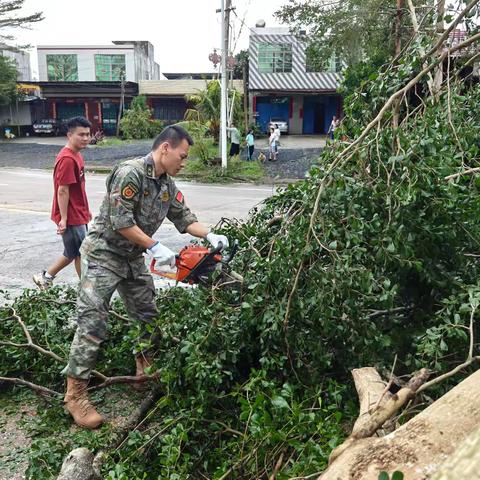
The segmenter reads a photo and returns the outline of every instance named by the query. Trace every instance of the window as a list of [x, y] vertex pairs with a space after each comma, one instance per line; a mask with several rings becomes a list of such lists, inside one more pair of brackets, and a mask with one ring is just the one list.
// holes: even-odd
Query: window
[[306, 72], [340, 72], [342, 68], [342, 63], [339, 56], [334, 53], [327, 59], [323, 58], [314, 48], [306, 48]]
[[259, 48], [258, 59], [259, 73], [290, 73], [292, 70], [292, 45], [284, 43], [280, 44], [260, 43]]
[[78, 81], [78, 73], [77, 54], [46, 54], [47, 70], [47, 76], [49, 81]]
[[97, 54], [95, 57], [95, 73], [97, 81], [120, 81], [126, 70], [125, 65], [125, 54], [117, 55], [113, 55]]

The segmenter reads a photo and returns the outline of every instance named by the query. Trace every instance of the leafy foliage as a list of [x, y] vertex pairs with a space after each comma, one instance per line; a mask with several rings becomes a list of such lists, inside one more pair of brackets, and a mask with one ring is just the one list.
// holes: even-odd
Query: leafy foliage
[[[0, 44], [2, 47], [6, 47], [8, 43], [14, 40], [14, 36], [5, 32], [5, 29], [12, 29], [21, 27], [25, 28], [31, 25], [29, 24], [44, 20], [41, 12], [21, 16], [17, 15], [22, 8], [25, 0], [0, 0]], [[15, 47], [8, 46], [8, 48], [15, 49]]]
[[[205, 89], [200, 91], [194, 95], [188, 95], [187, 100], [194, 105], [194, 109], [187, 110], [184, 120], [193, 120], [205, 125], [210, 133], [213, 137], [216, 144], [219, 140], [220, 131], [221, 89], [219, 80], [213, 80], [206, 83]], [[240, 125], [242, 121], [242, 95], [237, 92], [229, 92], [230, 102], [234, 102], [233, 109], [233, 121], [236, 125]]]
[[[18, 12], [23, 6], [25, 0], [0, 0], [0, 49], [16, 51], [17, 47], [8, 44], [14, 40], [14, 36], [6, 32], [6, 29], [12, 29], [20, 27], [27, 27], [31, 24], [43, 20], [42, 14], [39, 12], [29, 15], [19, 16]], [[16, 86], [17, 74], [16, 64], [8, 58], [0, 55], [0, 105], [7, 105], [13, 102], [18, 95]]]
[[17, 71], [14, 62], [6, 57], [0, 55], [0, 105], [7, 105], [14, 101], [17, 96], [17, 89], [16, 85], [17, 77]]
[[[351, 368], [369, 364], [387, 369], [398, 354], [398, 374], [409, 373], [421, 366], [440, 372], [463, 360], [470, 344], [465, 331], [476, 317], [480, 299], [478, 255], [480, 225], [479, 182], [476, 176], [462, 175], [448, 182], [444, 177], [478, 165], [480, 154], [480, 86], [464, 82], [459, 61], [436, 99], [429, 99], [424, 83], [402, 100], [399, 128], [392, 127], [391, 111], [349, 156], [341, 156], [349, 144], [338, 142], [327, 147], [307, 180], [290, 185], [255, 209], [244, 223], [225, 220], [222, 231], [241, 242], [241, 251], [233, 268], [246, 278], [242, 289], [173, 288], [159, 294], [157, 326], [163, 333], [156, 359], [165, 393], [149, 415], [148, 424], [132, 431], [126, 441], [107, 458], [104, 475], [111, 480], [154, 478], [268, 478], [278, 464], [277, 479], [311, 475], [324, 469], [330, 451], [342, 440], [356, 414], [349, 374]], [[404, 60], [377, 73], [349, 97], [343, 132], [355, 138], [391, 95], [421, 69], [419, 45], [412, 45]], [[34, 295], [28, 292], [15, 301], [15, 307], [39, 342], [64, 353], [71, 336], [60, 330], [74, 310], [61, 301], [74, 293], [60, 290]], [[108, 425], [99, 432], [70, 432], [68, 443], [61, 439], [66, 427], [57, 410], [52, 410], [32, 450], [29, 478], [47, 478], [71, 443], [94, 447], [109, 440]], [[28, 364], [26, 375], [49, 386], [59, 386], [58, 366], [30, 351], [9, 346], [0, 350], [0, 366], [4, 375], [15, 376]], [[110, 337], [98, 368], [113, 374], [128, 371], [132, 340], [140, 328], [111, 319]], [[22, 331], [3, 309], [0, 336], [21, 343]], [[43, 306], [47, 298], [54, 299], [60, 294], [60, 304], [52, 310]]]
[[123, 138], [128, 139], [147, 139], [152, 138], [159, 134], [163, 127], [163, 121], [152, 119], [152, 112], [150, 108], [147, 104], [146, 96], [140, 95], [133, 99], [129, 109], [126, 110], [120, 121], [120, 128]]
[[208, 136], [209, 129], [207, 125], [201, 122], [199, 112], [195, 111], [190, 111], [188, 116], [189, 120], [177, 123], [186, 129], [189, 133], [194, 141], [194, 143], [190, 150], [191, 157], [199, 159], [205, 167], [211, 159], [217, 154], [218, 149], [214, 144], [213, 138]]
[[[315, 58], [325, 61], [337, 54], [349, 65], [353, 65], [362, 60], [365, 55], [369, 57], [381, 52], [384, 58], [388, 59], [393, 49], [392, 31], [396, 12], [394, 0], [351, 0], [339, 2], [325, 2], [321, 0], [294, 0], [280, 8], [276, 15], [282, 22], [287, 23], [298, 35], [302, 29], [308, 29], [307, 43], [310, 47], [310, 54]], [[419, 2], [424, 4], [429, 2]]]

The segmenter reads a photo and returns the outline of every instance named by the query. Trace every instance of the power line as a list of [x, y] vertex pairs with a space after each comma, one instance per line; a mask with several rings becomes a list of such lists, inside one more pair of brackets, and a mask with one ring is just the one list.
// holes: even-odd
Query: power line
[[248, 2], [242, 19], [239, 18], [234, 9], [233, 12], [236, 18], [240, 20], [240, 27], [237, 39], [236, 40], [231, 53], [235, 52], [237, 43], [240, 38], [242, 31], [243, 28], [245, 24], [245, 19], [252, 0], [248, 0]]

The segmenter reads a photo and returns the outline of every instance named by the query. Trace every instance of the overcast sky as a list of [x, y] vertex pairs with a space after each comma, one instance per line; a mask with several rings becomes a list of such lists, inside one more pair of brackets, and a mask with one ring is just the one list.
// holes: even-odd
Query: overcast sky
[[[214, 11], [220, 7], [220, 0], [132, 0], [128, 1], [112, 0], [25, 0], [22, 14], [42, 10], [46, 19], [34, 25], [31, 30], [15, 29], [18, 44], [45, 45], [81, 45], [110, 44], [111, 40], [149, 40], [154, 46], [156, 59], [162, 72], [205, 72], [214, 71], [208, 56], [215, 48], [221, 49], [220, 15]], [[267, 26], [279, 26], [278, 21], [274, 19], [273, 14], [280, 6], [287, 4], [289, 0], [231, 0], [239, 18], [231, 16], [234, 34], [235, 53], [248, 47], [248, 27], [253, 28], [258, 18], [266, 21]], [[37, 75], [36, 51], [32, 50], [33, 73]], [[241, 21], [245, 17], [245, 24], [241, 30]]]

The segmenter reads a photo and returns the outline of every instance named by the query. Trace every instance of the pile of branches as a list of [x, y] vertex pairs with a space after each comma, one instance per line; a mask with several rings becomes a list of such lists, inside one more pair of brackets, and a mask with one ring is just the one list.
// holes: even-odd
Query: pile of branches
[[[412, 398], [429, 388], [429, 402], [450, 388], [453, 376], [440, 383], [434, 379], [449, 371], [467, 373], [477, 360], [474, 327], [479, 301], [480, 212], [478, 171], [480, 154], [480, 88], [471, 75], [473, 61], [451, 56], [455, 51], [479, 41], [479, 34], [473, 34], [461, 46], [445, 48], [448, 31], [441, 38], [412, 42], [403, 54], [350, 97], [339, 141], [327, 147], [307, 180], [291, 185], [265, 202], [242, 223], [224, 219], [223, 231], [242, 245], [235, 267], [245, 278], [242, 289], [187, 289], [175, 288], [159, 294], [157, 327], [164, 333], [157, 356], [161, 392], [146, 416], [111, 448], [113, 432], [107, 425], [99, 432], [64, 432], [65, 419], [59, 402], [52, 401], [46, 414], [53, 422], [34, 443], [29, 478], [48, 478], [60, 469], [60, 459], [75, 445], [103, 451], [101, 476], [108, 479], [177, 478], [312, 478], [327, 467], [329, 455], [345, 438], [359, 412], [349, 370], [362, 366], [375, 366], [391, 380], [376, 403], [378, 408], [396, 391], [408, 390], [386, 417], [394, 415]], [[0, 365], [4, 382], [14, 376], [57, 392], [61, 391], [60, 367], [73, 332], [68, 330], [52, 339], [53, 332], [75, 312], [73, 307], [46, 308], [43, 300], [29, 301], [33, 293], [27, 292], [10, 307], [2, 309]], [[112, 335], [98, 369], [112, 377], [129, 375], [125, 360], [138, 327], [127, 324], [117, 304]], [[444, 79], [438, 89], [431, 89], [430, 74], [443, 67]], [[377, 418], [373, 428], [360, 428], [364, 435], [373, 435], [389, 418]], [[34, 329], [38, 336], [29, 341], [42, 349], [25, 345], [25, 336]], [[408, 384], [405, 375], [424, 369]], [[408, 410], [396, 421], [408, 418]]]

